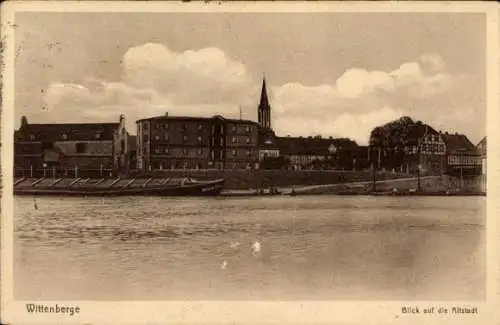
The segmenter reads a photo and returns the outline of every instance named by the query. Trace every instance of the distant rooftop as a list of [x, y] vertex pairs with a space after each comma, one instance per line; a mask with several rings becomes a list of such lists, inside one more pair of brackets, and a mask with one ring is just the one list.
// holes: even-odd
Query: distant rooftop
[[155, 116], [153, 117], [140, 119], [135, 122], [137, 123], [142, 121], [159, 120], [170, 120], [193, 121], [208, 121], [216, 119], [218, 119], [226, 121], [233, 123], [248, 123], [257, 124], [257, 122], [249, 120], [243, 119], [241, 119], [227, 118], [220, 115], [216, 115], [211, 117], [205, 117], [183, 116], [172, 116], [167, 113], [164, 115]]

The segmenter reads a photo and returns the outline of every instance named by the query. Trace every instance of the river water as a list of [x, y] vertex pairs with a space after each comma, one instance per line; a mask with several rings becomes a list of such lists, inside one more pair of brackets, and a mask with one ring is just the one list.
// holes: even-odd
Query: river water
[[130, 197], [97, 199], [83, 198], [37, 198], [35, 207], [33, 198], [15, 197], [15, 278], [14, 293], [16, 299], [63, 300], [323, 300], [400, 300], [481, 300], [485, 298], [485, 250], [486, 197], [360, 197], [309, 196], [305, 197], [231, 198], [166, 198]]

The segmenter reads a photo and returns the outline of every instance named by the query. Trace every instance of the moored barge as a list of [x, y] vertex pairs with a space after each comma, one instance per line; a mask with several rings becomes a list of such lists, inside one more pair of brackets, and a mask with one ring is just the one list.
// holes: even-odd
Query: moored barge
[[101, 179], [79, 178], [41, 178], [37, 179], [31, 178], [22, 178], [14, 180], [14, 195], [23, 196], [218, 196], [224, 188], [224, 179], [208, 180], [196, 180], [189, 178], [177, 178], [173, 179], [167, 178], [113, 178]]

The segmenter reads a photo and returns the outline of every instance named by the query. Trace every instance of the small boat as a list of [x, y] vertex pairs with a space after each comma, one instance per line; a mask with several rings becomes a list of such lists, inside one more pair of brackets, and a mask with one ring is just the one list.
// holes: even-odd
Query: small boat
[[14, 195], [23, 196], [216, 196], [220, 194], [224, 186], [224, 179], [204, 181], [187, 178], [174, 179], [166, 178], [133, 179], [127, 178], [104, 179], [66, 178], [60, 178], [58, 179], [46, 178], [35, 179], [29, 178], [15, 180], [14, 185]]

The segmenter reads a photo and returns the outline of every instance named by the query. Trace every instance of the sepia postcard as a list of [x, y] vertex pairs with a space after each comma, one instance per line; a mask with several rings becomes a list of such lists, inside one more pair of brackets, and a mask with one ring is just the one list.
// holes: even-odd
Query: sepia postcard
[[497, 4], [482, 2], [192, 2], [31, 2], [2, 3], [1, 218], [1, 324], [385, 324], [500, 324], [500, 202], [499, 25]]

